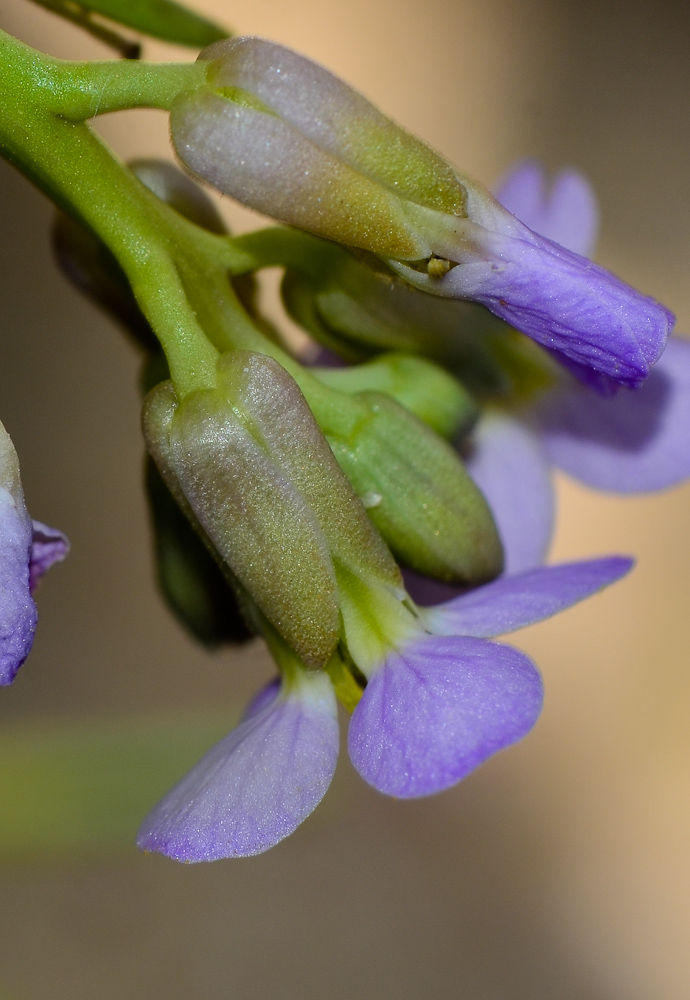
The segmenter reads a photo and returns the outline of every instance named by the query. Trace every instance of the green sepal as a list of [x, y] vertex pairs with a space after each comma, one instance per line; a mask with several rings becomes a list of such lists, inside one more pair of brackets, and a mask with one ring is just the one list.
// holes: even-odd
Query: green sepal
[[334, 399], [331, 409], [321, 408], [317, 416], [337, 459], [385, 541], [400, 561], [421, 573], [444, 581], [475, 586], [494, 578], [501, 572], [503, 561], [502, 547], [490, 509], [454, 450], [428, 427], [387, 395], [365, 391], [347, 399], [352, 404], [358, 402], [359, 406], [340, 407]]
[[34, 0], [40, 5], [70, 20], [75, 20], [75, 13], [85, 15], [96, 14], [146, 35], [179, 45], [200, 49], [229, 36], [229, 32], [193, 11], [171, 0], [78, 0], [72, 3], [65, 0]]
[[244, 643], [252, 637], [233, 590], [216, 562], [166, 486], [152, 459], [147, 456], [145, 477], [147, 495], [151, 517], [157, 580], [160, 590], [171, 612], [198, 641], [210, 648], [226, 643], [237, 644]]
[[480, 414], [477, 404], [460, 382], [440, 367], [425, 359], [399, 353], [388, 353], [360, 365], [347, 367], [317, 367], [311, 370], [325, 384], [346, 393], [358, 393], [364, 391], [384, 392], [422, 420], [440, 435], [449, 439], [468, 432]]

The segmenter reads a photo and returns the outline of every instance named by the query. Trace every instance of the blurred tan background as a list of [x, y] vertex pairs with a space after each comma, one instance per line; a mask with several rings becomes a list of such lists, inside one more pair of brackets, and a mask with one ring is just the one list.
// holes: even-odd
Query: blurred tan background
[[[590, 493], [563, 480], [555, 558], [628, 551], [640, 559], [635, 575], [600, 597], [516, 638], [544, 670], [547, 705], [535, 731], [522, 745], [496, 757], [459, 787], [433, 800], [401, 803], [380, 798], [354, 775], [345, 756], [323, 805], [293, 837], [259, 859], [186, 867], [132, 851], [111, 857], [0, 866], [0, 986], [11, 998], [269, 1000], [462, 998], [469, 1000], [686, 1000], [690, 993], [690, 612], [690, 487], [659, 496], [624, 500]], [[585, 0], [347, 0], [272, 0], [248, 5], [206, 0], [197, 7], [242, 33], [264, 34], [322, 61], [469, 172], [491, 184], [518, 157], [539, 156], [552, 168], [571, 163], [587, 172], [601, 196], [604, 229], [597, 259], [677, 311], [680, 331], [690, 331], [690, 60], [690, 7], [684, 4]], [[41, 588], [37, 644], [16, 685], [0, 697], [0, 727], [228, 705], [228, 719], [271, 670], [260, 647], [211, 657], [195, 648], [166, 614], [153, 585], [142, 491], [136, 356], [121, 335], [61, 281], [51, 261], [47, 236], [51, 208], [25, 181], [0, 162], [0, 413], [18, 448], [32, 515], [63, 527], [74, 551]], [[0, 25], [43, 50], [68, 58], [108, 57], [107, 51], [25, 0], [2, 0]], [[98, 127], [122, 156], [167, 155], [166, 116], [152, 111], [115, 115]], [[256, 226], [258, 217], [223, 203], [235, 228]], [[144, 50], [152, 59], [190, 57], [152, 42]]]

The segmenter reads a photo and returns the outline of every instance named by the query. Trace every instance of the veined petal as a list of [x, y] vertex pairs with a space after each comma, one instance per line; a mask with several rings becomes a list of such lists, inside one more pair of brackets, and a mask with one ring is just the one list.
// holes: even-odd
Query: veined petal
[[143, 823], [137, 843], [144, 850], [157, 851], [179, 861], [194, 862], [254, 855], [265, 851], [290, 834], [311, 813], [326, 792], [335, 769], [339, 745], [336, 700], [327, 674], [303, 672], [289, 688], [283, 687], [278, 697], [267, 699], [263, 706], [208, 752], [194, 768], [161, 801]]
[[462, 260], [443, 277], [432, 277], [394, 260], [389, 264], [412, 284], [434, 294], [471, 299], [485, 305], [492, 312], [545, 347], [561, 352], [568, 358], [632, 387], [640, 385], [660, 356], [674, 322], [674, 316], [657, 301], [636, 291], [596, 264], [530, 231], [510, 215], [510, 224], [494, 211], [495, 229], [465, 225], [466, 242], [474, 244], [474, 250], [453, 255], [452, 239], [436, 252]]
[[537, 161], [524, 161], [513, 168], [498, 186], [495, 195], [500, 203], [532, 230], [578, 254], [588, 257], [593, 253], [599, 229], [599, 212], [595, 192], [586, 177], [577, 170], [566, 168], [557, 173], [547, 191], [546, 172]]
[[54, 563], [64, 560], [69, 552], [70, 544], [65, 535], [57, 529], [52, 528], [34, 519], [32, 523], [33, 527], [29, 566], [30, 589], [32, 593], [42, 577]]
[[26, 509], [20, 479], [18, 458], [10, 438], [0, 422], [0, 685], [10, 684], [31, 649], [36, 625], [36, 609], [29, 590], [29, 559], [32, 535], [32, 524]]
[[505, 573], [512, 574], [540, 565], [546, 556], [551, 539], [554, 521], [554, 495], [548, 461], [540, 441], [523, 423], [494, 410], [483, 417], [473, 433], [473, 450], [466, 462], [468, 472], [487, 500], [495, 520], [504, 549]]
[[537, 410], [544, 446], [551, 461], [572, 476], [593, 487], [623, 493], [663, 489], [681, 481], [690, 475], [690, 342], [673, 337], [644, 385], [633, 392], [622, 391], [612, 398], [600, 398], [576, 383], [562, 385], [544, 397]]
[[391, 655], [372, 677], [351, 719], [348, 744], [353, 765], [367, 782], [383, 793], [402, 798], [417, 797], [438, 792], [458, 782], [492, 754], [522, 738], [533, 726], [541, 709], [543, 695], [540, 676], [527, 656], [510, 647], [462, 636], [422, 636]]
[[599, 591], [624, 575], [632, 568], [634, 560], [621, 556], [612, 556], [605, 558], [538, 568], [515, 576], [506, 576], [432, 608], [424, 609], [423, 614], [428, 628], [435, 633], [446, 635], [459, 634], [487, 638], [507, 633], [545, 619]]

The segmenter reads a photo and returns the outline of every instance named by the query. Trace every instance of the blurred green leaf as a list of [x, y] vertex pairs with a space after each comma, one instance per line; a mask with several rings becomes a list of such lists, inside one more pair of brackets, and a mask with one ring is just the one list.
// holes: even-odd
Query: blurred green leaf
[[141, 33], [169, 42], [194, 48], [204, 48], [212, 43], [228, 36], [229, 32], [198, 14], [171, 0], [79, 0], [75, 2], [68, 0], [34, 0], [39, 4], [86, 27], [83, 21], [92, 14], [96, 14]]
[[229, 731], [239, 713], [230, 712], [204, 715], [147, 719], [140, 718], [100, 724], [81, 722], [14, 727], [0, 736], [0, 862], [100, 853], [133, 848], [136, 831], [149, 809], [213, 744]]

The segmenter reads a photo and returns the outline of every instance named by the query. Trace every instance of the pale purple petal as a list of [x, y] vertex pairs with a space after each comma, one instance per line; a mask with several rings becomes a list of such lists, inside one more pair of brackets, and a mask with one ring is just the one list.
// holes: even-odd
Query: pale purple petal
[[540, 564], [546, 556], [552, 535], [554, 520], [554, 495], [548, 460], [539, 439], [521, 422], [498, 412], [489, 412], [479, 423], [474, 432], [473, 449], [466, 463], [467, 470], [486, 498], [493, 513], [504, 548], [506, 573], [513, 574]]
[[54, 563], [64, 560], [70, 550], [70, 543], [63, 533], [40, 522], [34, 520], [29, 566], [30, 588], [33, 593], [40, 579]]
[[591, 487], [623, 493], [664, 489], [690, 476], [690, 342], [673, 337], [643, 387], [633, 391], [623, 390], [612, 398], [600, 398], [575, 383], [560, 386], [545, 397], [536, 412], [541, 426], [544, 445], [551, 462]]
[[632, 567], [634, 561], [628, 557], [612, 556], [605, 558], [538, 568], [512, 577], [506, 576], [424, 611], [424, 620], [431, 632], [447, 635], [459, 634], [487, 638], [507, 633], [548, 618], [597, 592], [625, 575]]
[[499, 202], [532, 230], [578, 254], [589, 257], [594, 250], [599, 226], [599, 214], [596, 196], [590, 183], [579, 171], [569, 168], [558, 171], [548, 190], [545, 171], [537, 161], [524, 161], [516, 166], [500, 183], [495, 193]]
[[196, 766], [159, 803], [145, 821], [138, 836], [138, 845], [146, 851], [157, 851], [179, 861], [194, 862], [254, 855], [265, 851], [290, 834], [311, 813], [326, 792], [335, 769], [339, 745], [336, 699], [326, 673], [302, 674], [296, 684], [266, 704], [208, 752]]
[[17, 455], [8, 434], [0, 422], [0, 685], [10, 684], [31, 649], [36, 625], [36, 609], [29, 590], [29, 557], [32, 534], [32, 524], [26, 509], [21, 485]]
[[363, 778], [381, 792], [405, 799], [434, 793], [454, 785], [495, 752], [519, 740], [532, 728], [542, 707], [542, 682], [535, 667], [525, 655], [510, 647], [462, 636], [441, 637], [425, 635], [407, 644], [401, 652], [391, 653], [369, 682], [351, 718], [348, 746], [352, 763]]

